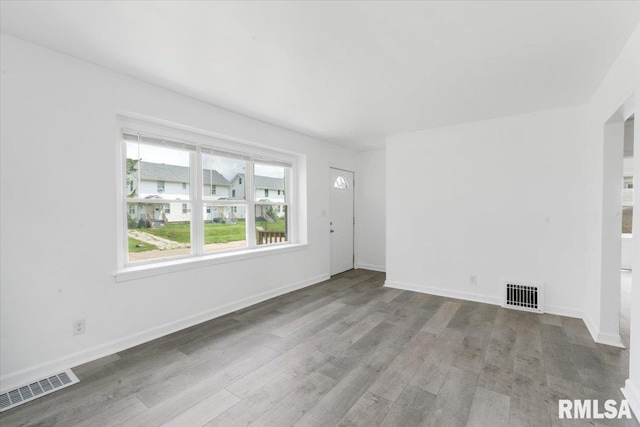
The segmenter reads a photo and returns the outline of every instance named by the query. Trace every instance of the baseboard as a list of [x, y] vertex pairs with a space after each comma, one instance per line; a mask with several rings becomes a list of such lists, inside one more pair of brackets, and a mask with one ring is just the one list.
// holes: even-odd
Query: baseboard
[[500, 298], [466, 292], [421, 285], [410, 283], [386, 280], [384, 286], [386, 287], [418, 292], [459, 299], [496, 305], [500, 305], [501, 303]]
[[592, 322], [590, 318], [584, 316], [583, 320], [593, 339], [597, 343], [601, 344], [615, 347], [620, 348], [626, 348], [622, 342], [621, 338], [619, 334], [609, 334], [600, 332], [599, 328]]
[[545, 304], [544, 311], [545, 313], [557, 315], [574, 318], [583, 319], [584, 316], [582, 311], [574, 309], [569, 307], [550, 305]]
[[583, 318], [583, 320], [595, 343], [597, 340], [599, 328], [595, 326], [595, 325], [591, 319], [585, 315]]
[[386, 272], [386, 266], [382, 265], [369, 264], [363, 263], [358, 263], [355, 268], [360, 269], [364, 269], [381, 272]]
[[621, 338], [619, 334], [613, 334], [599, 333], [594, 341], [600, 344], [611, 346], [619, 348], [626, 348], [622, 342]]
[[0, 376], [0, 387], [3, 392], [29, 383], [37, 379], [48, 376], [53, 373], [74, 367], [124, 350], [198, 324], [278, 296], [290, 292], [316, 284], [330, 278], [328, 273], [296, 283], [287, 285], [230, 303], [156, 327], [116, 340], [66, 356], [15, 372]]
[[640, 420], [640, 388], [631, 381], [631, 379], [627, 379], [625, 383], [625, 387], [621, 389], [622, 392], [625, 398], [628, 402], [631, 409], [636, 417], [636, 419]]
[[[440, 288], [403, 282], [391, 281], [387, 280], [384, 286], [394, 288], [418, 292], [459, 299], [476, 302], [486, 303], [496, 305], [502, 305], [501, 298], [466, 292]], [[584, 315], [579, 311], [571, 308], [551, 305], [552, 306], [545, 306], [545, 312], [547, 313], [582, 319]]]

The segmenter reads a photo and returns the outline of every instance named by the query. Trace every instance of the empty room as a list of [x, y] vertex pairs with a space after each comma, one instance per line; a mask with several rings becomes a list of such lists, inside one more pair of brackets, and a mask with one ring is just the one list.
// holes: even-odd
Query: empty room
[[640, 413], [640, 290], [633, 279], [640, 266], [640, 217], [633, 204], [640, 196], [635, 177], [640, 167], [635, 111], [640, 107], [640, 1], [0, 1], [0, 426], [565, 426], [637, 426]]

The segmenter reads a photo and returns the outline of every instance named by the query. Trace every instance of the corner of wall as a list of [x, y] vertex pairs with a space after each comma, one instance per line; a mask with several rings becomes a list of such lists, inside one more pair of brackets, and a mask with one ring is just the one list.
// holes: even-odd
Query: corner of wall
[[622, 342], [621, 338], [619, 334], [612, 334], [600, 332], [600, 328], [596, 326], [596, 323], [591, 320], [588, 316], [584, 315], [583, 314], [582, 318], [594, 341], [595, 342], [601, 344], [615, 347], [620, 348], [626, 348]]

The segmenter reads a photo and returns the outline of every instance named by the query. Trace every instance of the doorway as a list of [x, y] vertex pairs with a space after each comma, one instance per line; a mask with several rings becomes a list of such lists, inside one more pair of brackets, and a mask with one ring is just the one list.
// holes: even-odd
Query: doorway
[[623, 164], [622, 209], [622, 227], [621, 264], [622, 268], [621, 275], [621, 297], [620, 320], [620, 335], [623, 345], [628, 348], [630, 344], [630, 309], [632, 278], [633, 250], [632, 246], [633, 240], [633, 220], [634, 199], [633, 195], [634, 179], [634, 134], [635, 124], [634, 115], [632, 115], [624, 121]]
[[329, 223], [331, 260], [330, 272], [332, 276], [354, 268], [354, 226], [355, 222], [354, 211], [354, 172], [330, 167], [330, 225]]
[[[625, 243], [630, 243], [631, 239], [625, 238], [626, 222], [632, 200], [627, 199], [630, 193], [625, 187], [625, 176], [628, 172], [629, 156], [625, 156], [629, 150], [628, 144], [625, 145], [625, 129], [628, 133], [629, 120], [634, 114], [634, 99], [632, 95], [604, 124], [603, 133], [604, 140], [603, 151], [602, 224], [601, 239], [602, 246], [601, 253], [600, 325], [598, 342], [623, 348], [629, 345], [622, 340], [621, 332], [625, 332], [625, 322], [629, 321], [625, 313], [623, 300], [625, 296], [626, 273], [621, 269], [625, 266], [626, 255], [622, 250]], [[633, 186], [632, 178], [629, 185]]]

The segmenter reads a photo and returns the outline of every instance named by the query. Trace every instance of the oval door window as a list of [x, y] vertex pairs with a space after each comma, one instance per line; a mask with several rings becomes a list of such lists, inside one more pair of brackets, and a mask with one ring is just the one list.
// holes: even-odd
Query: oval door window
[[349, 185], [347, 180], [342, 176], [338, 176], [335, 181], [334, 184], [334, 188], [341, 189], [349, 189]]

